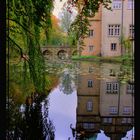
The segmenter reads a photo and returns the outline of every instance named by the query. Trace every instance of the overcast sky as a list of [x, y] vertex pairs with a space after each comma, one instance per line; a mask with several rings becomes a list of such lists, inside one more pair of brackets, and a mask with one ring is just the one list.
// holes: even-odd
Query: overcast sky
[[[61, 0], [63, 1], [59, 0], [55, 0], [54, 4], [54, 8], [53, 13], [57, 18], [61, 19], [61, 17], [62, 15], [61, 16], [62, 8], [65, 2], [67, 2], [67, 0]], [[72, 18], [73, 16], [72, 20], [74, 20], [76, 15], [77, 15], [77, 11], [74, 9], [72, 10], [73, 14], [72, 12]]]
[[54, 5], [54, 7], [53, 14], [59, 18], [59, 11], [60, 13], [62, 9], [60, 9], [64, 6], [62, 5], [68, 0], [55, 0]]

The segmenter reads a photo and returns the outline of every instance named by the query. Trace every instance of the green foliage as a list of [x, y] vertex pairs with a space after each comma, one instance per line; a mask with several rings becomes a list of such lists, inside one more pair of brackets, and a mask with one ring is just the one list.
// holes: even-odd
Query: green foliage
[[70, 29], [69, 30], [69, 35], [74, 34], [72, 35], [76, 38], [73, 40], [77, 41], [75, 40], [79, 40], [80, 37], [81, 39], [80, 40], [82, 44], [83, 37], [84, 38], [88, 35], [89, 29], [90, 24], [89, 23], [88, 18], [86, 16], [78, 15], [75, 20], [71, 25]]
[[118, 78], [121, 83], [127, 83], [131, 81], [134, 81], [134, 68], [132, 62], [130, 63], [131, 62], [128, 63], [127, 61], [123, 61], [125, 62], [121, 64], [121, 68]]
[[59, 19], [53, 15], [51, 16], [52, 22], [52, 28], [50, 29], [49, 38], [45, 43], [44, 41], [44, 45], [52, 45], [57, 46], [65, 44], [66, 40], [66, 35], [62, 30], [59, 25]]
[[87, 36], [90, 24], [89, 23], [89, 19], [90, 17], [94, 17], [96, 12], [98, 12], [100, 5], [103, 4], [101, 5], [110, 10], [111, 10], [111, 7], [109, 7], [109, 3], [111, 3], [111, 0], [82, 0], [83, 1], [79, 0], [70, 0], [69, 2], [68, 0], [68, 4], [67, 8], [69, 12], [70, 10], [69, 11], [70, 7], [72, 9], [73, 7], [77, 7], [78, 13], [77, 17], [76, 18], [72, 24], [71, 25], [70, 29], [69, 30], [69, 34], [70, 32], [73, 33], [75, 36], [77, 41], [80, 41], [81, 44], [84, 37], [85, 38]]
[[[22, 58], [28, 63], [24, 69], [28, 69], [29, 68], [30, 73], [30, 77], [32, 80], [35, 87], [35, 90], [40, 93], [44, 91], [45, 87], [45, 75], [44, 77], [45, 72], [44, 59], [40, 49], [40, 35], [42, 30], [45, 30], [46, 38], [47, 40], [49, 37], [49, 33], [51, 25], [51, 14], [53, 6], [53, 0], [48, 1], [36, 0], [24, 0], [26, 1], [18, 0], [13, 0], [8, 2], [9, 6], [8, 8], [9, 16], [8, 15], [7, 19], [9, 22], [9, 27], [8, 25], [9, 30], [8, 39], [11, 45], [9, 46], [17, 49], [17, 54]], [[27, 77], [24, 74], [25, 78]]]
[[52, 29], [50, 35], [50, 37], [47, 43], [47, 44], [52, 45], [58, 46], [63, 45], [66, 43], [66, 36], [61, 32], [55, 29]]
[[130, 57], [132, 57], [133, 52], [132, 48], [133, 49], [132, 43], [133, 43], [130, 39], [125, 37], [123, 33], [122, 36], [120, 38], [120, 43], [122, 46], [124, 50], [124, 54], [122, 54]]
[[75, 60], [78, 59], [89, 59], [100, 60], [100, 57], [96, 56], [74, 56], [71, 58]]
[[134, 64], [133, 55], [133, 48], [132, 41], [128, 38], [125, 37], [123, 33], [122, 36], [120, 38], [120, 44], [123, 50], [124, 50], [123, 52], [123, 56], [121, 58], [121, 69], [119, 75], [119, 77], [118, 77], [121, 83], [127, 83], [132, 80], [134, 81], [134, 66], [133, 62]]
[[76, 35], [73, 31], [73, 34], [71, 31], [67, 37], [67, 41], [70, 46], [72, 46], [76, 47], [77, 46], [76, 42], [77, 44]]

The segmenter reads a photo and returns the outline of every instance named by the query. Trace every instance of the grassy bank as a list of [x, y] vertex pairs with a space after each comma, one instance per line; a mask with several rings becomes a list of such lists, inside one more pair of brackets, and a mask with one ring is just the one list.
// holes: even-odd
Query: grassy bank
[[133, 59], [128, 56], [122, 56], [108, 57], [93, 56], [74, 56], [73, 55], [72, 60], [76, 60], [89, 61], [95, 61], [106, 62], [110, 62], [115, 63], [113, 62], [117, 63], [121, 63], [126, 60], [131, 61], [133, 61], [131, 60]]
[[87, 60], [90, 61], [88, 60], [100, 61], [100, 57], [98, 56], [72, 56], [72, 60], [85, 60], [83, 61]]

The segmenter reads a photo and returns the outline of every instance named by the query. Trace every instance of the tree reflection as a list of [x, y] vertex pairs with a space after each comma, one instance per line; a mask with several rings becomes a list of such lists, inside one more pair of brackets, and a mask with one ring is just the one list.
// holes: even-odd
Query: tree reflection
[[[19, 106], [18, 108], [14, 102], [12, 102], [10, 103], [9, 114], [10, 112], [9, 128], [7, 131], [7, 140], [45, 140], [47, 136], [47, 140], [54, 140], [54, 127], [52, 123], [48, 118], [48, 101], [47, 99], [44, 103], [44, 113], [42, 113], [42, 103], [41, 103], [46, 96], [45, 94], [39, 95], [36, 93], [29, 96], [26, 99], [25, 105], [23, 106], [22, 105], [22, 112], [21, 109], [19, 111]], [[24, 107], [26, 108], [23, 109], [23, 107]]]
[[67, 69], [65, 69], [62, 74], [60, 80], [60, 90], [65, 94], [71, 94], [73, 91], [75, 87], [74, 84], [74, 77], [72, 73]]
[[134, 81], [134, 66], [133, 62], [126, 57], [123, 59], [123, 63], [121, 64], [121, 68], [119, 73], [118, 78], [121, 83], [128, 83], [130, 81]]
[[8, 123], [6, 125], [7, 130], [6, 133], [6, 139], [9, 140], [45, 140], [48, 135], [50, 137], [46, 139], [49, 140], [53, 140], [54, 138], [54, 128], [53, 124], [48, 118], [47, 110], [48, 108], [48, 99], [45, 103], [45, 110], [46, 114], [44, 115], [43, 116], [42, 107], [42, 102], [47, 96], [51, 89], [56, 85], [57, 81], [57, 77], [48, 75], [46, 74], [45, 76], [47, 84], [45, 86], [45, 93], [35, 93], [35, 88], [31, 79], [30, 78], [29, 69], [26, 69], [25, 64], [27, 63], [21, 62], [15, 65], [12, 61], [9, 66], [9, 79], [7, 76], [7, 82], [9, 83], [9, 87], [7, 89], [7, 104], [6, 108], [7, 118], [6, 118]]
[[42, 114], [43, 120], [42, 118], [43, 124], [43, 133], [47, 140], [54, 140], [55, 136], [55, 128], [52, 121], [48, 119], [48, 99], [47, 98], [43, 101], [42, 106]]

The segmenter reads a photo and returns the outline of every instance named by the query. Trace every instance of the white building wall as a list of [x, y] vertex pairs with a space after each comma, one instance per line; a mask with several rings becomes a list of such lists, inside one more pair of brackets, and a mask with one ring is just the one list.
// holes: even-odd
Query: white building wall
[[[102, 7], [102, 36], [101, 41], [102, 39], [101, 44], [101, 55], [104, 56], [120, 56], [121, 54], [121, 48], [119, 38], [119, 36], [115, 37], [117, 36], [111, 36], [111, 38], [108, 34], [108, 25], [111, 24], [120, 24], [121, 26], [122, 20], [122, 8], [120, 9], [112, 9], [112, 11], [105, 9], [107, 8]], [[129, 25], [133, 23], [131, 22], [134, 21], [134, 13], [132, 9], [128, 9], [128, 0], [124, 0], [123, 17], [123, 31], [125, 36], [128, 37], [129, 35]], [[117, 43], [117, 47], [116, 51], [111, 51], [111, 43]], [[112, 4], [109, 5], [112, 7]], [[133, 17], [133, 19], [131, 18]], [[132, 15], [133, 13], [133, 16]], [[121, 34], [121, 31], [120, 32]]]

